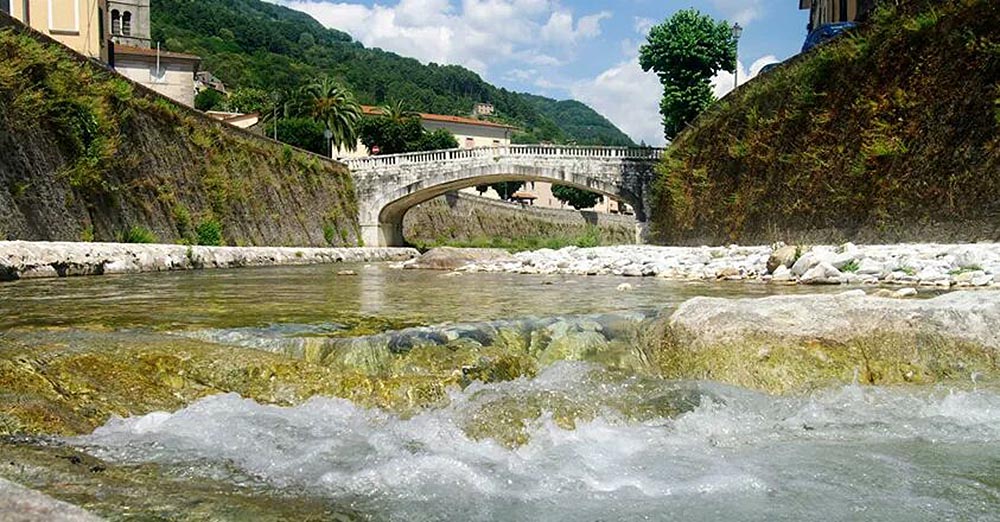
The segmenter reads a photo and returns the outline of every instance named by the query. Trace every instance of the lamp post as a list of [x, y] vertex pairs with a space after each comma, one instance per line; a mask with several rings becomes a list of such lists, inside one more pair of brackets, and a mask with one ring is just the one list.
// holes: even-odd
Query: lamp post
[[732, 28], [732, 36], [735, 42], [736, 46], [736, 63], [734, 69], [734, 89], [738, 88], [739, 66], [739, 41], [742, 35], [743, 29], [739, 23], [735, 23]]
[[323, 135], [326, 141], [327, 150], [329, 151], [329, 157], [333, 159], [333, 155], [332, 140], [333, 134], [328, 125], [324, 131]]

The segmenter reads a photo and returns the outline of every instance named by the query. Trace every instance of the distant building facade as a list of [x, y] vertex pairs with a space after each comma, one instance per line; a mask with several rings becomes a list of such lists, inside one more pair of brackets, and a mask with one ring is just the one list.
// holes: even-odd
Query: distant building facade
[[192, 55], [162, 51], [145, 47], [136, 47], [124, 45], [114, 45], [114, 69], [124, 76], [182, 104], [193, 107], [195, 94], [194, 83], [194, 76], [200, 64], [200, 58]]
[[226, 87], [223, 81], [218, 78], [212, 73], [209, 71], [200, 71], [195, 74], [195, 90], [197, 94], [207, 89], [212, 89], [224, 94], [228, 94]]
[[800, 0], [800, 9], [810, 11], [809, 31], [826, 24], [841, 22], [854, 22], [865, 16], [874, 8], [875, 0]]
[[105, 21], [106, 0], [0, 0], [0, 10], [39, 32], [47, 35], [84, 56], [108, 62], [109, 50]]

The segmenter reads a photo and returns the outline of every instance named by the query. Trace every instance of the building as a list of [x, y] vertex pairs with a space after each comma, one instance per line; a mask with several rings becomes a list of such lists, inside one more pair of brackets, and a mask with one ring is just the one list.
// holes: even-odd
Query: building
[[156, 49], [115, 44], [113, 66], [118, 73], [163, 95], [187, 106], [193, 107], [195, 94], [194, 83], [194, 76], [200, 64], [200, 58], [193, 55], [163, 51]]
[[223, 81], [218, 78], [209, 71], [200, 71], [195, 74], [195, 90], [197, 94], [207, 89], [212, 89], [224, 94], [228, 94], [226, 87]]
[[109, 45], [105, 27], [106, 0], [0, 0], [0, 9], [26, 25], [48, 36], [85, 56], [107, 62], [109, 58]]
[[250, 114], [218, 111], [206, 111], [205, 114], [212, 118], [243, 129], [249, 129], [260, 123], [260, 117], [259, 113], [248, 113]]
[[826, 24], [841, 22], [855, 22], [867, 15], [874, 7], [875, 0], [800, 0], [800, 10], [810, 10], [809, 31]]
[[150, 0], [106, 0], [111, 39], [116, 44], [134, 47], [151, 48]]
[[[471, 118], [455, 116], [424, 113], [419, 114], [423, 128], [429, 132], [441, 129], [446, 130], [455, 136], [460, 148], [472, 148], [510, 145], [513, 132], [517, 129], [512, 126]], [[339, 150], [335, 155], [341, 158], [356, 158], [369, 156], [369, 152], [359, 140], [356, 151]], [[362, 106], [363, 113], [368, 116], [376, 116], [382, 113], [382, 108], [371, 106]]]

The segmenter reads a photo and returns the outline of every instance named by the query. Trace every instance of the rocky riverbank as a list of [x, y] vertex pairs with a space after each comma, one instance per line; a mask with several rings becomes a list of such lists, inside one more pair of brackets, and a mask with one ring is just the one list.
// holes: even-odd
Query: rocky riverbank
[[274, 247], [213, 247], [155, 244], [132, 244], [68, 242], [13, 242], [0, 242], [0, 281], [21, 279], [202, 269], [322, 264], [326, 263], [400, 261], [417, 257], [418, 251], [406, 248], [296, 248]]
[[1000, 243], [958, 245], [926, 244], [811, 246], [788, 246], [780, 244], [774, 246], [682, 247], [624, 246], [583, 249], [571, 247], [556, 251], [542, 250], [515, 254], [513, 260], [477, 262], [466, 265], [461, 270], [471, 272], [510, 272], [528, 274], [610, 275], [637, 277], [656, 277], [674, 280], [746, 280], [786, 284], [884, 284], [941, 287], [1000, 287]]

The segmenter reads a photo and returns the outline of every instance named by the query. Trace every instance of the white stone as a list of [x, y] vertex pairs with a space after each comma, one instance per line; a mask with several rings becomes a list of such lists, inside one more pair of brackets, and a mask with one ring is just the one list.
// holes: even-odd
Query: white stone
[[843, 274], [829, 263], [825, 262], [821, 262], [805, 273], [800, 279], [800, 283], [813, 285], [818, 284], [839, 284], [843, 282]]

